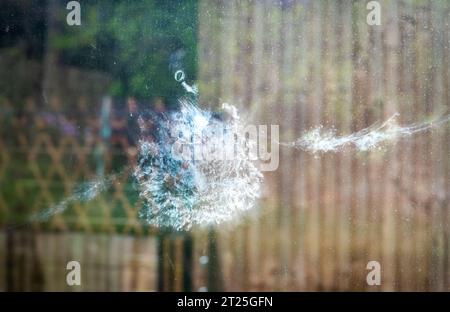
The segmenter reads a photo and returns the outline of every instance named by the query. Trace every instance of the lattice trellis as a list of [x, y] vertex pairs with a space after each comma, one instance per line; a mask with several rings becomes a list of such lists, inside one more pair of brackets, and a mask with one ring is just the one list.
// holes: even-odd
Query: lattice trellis
[[[33, 215], [56, 204], [65, 198], [69, 197], [80, 184], [94, 180], [98, 174], [98, 163], [101, 162], [105, 175], [111, 172], [122, 172], [113, 182], [110, 188], [91, 201], [74, 201], [70, 207], [71, 213], [54, 214], [47, 222], [34, 224], [37, 228], [46, 227], [57, 230], [103, 231], [107, 232], [142, 233], [146, 231], [145, 226], [139, 221], [137, 213], [141, 205], [139, 201], [132, 202], [125, 190], [133, 188], [130, 182], [130, 171], [119, 167], [113, 169], [112, 160], [116, 156], [126, 159], [126, 164], [122, 164], [125, 169], [136, 163], [136, 148], [127, 139], [125, 135], [119, 135], [106, 140], [100, 136], [100, 116], [88, 115], [84, 106], [72, 108], [70, 113], [78, 118], [70, 124], [78, 130], [76, 135], [64, 133], [63, 129], [55, 128], [41, 116], [47, 112], [67, 122], [65, 112], [46, 111], [46, 109], [38, 109], [29, 99], [25, 109], [25, 124], [21, 126], [17, 110], [8, 116], [2, 116], [2, 123], [11, 125], [0, 129], [0, 178], [3, 185], [8, 183], [10, 187], [0, 190], [0, 224], [15, 223], [18, 214]], [[20, 215], [20, 219], [27, 216]]]

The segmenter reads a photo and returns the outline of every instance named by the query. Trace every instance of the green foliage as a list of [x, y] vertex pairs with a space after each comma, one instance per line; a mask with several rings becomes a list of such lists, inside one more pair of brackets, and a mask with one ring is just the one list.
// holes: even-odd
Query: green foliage
[[81, 8], [82, 26], [69, 26], [64, 22], [62, 31], [52, 39], [52, 45], [61, 50], [63, 61], [67, 64], [104, 71], [112, 76], [113, 80], [111, 91], [115, 96], [126, 96], [131, 95], [142, 98], [161, 96], [167, 98], [175, 98], [179, 89], [169, 68], [170, 55], [180, 49], [185, 51], [184, 66], [191, 79], [195, 79], [197, 39], [197, 0], [188, 0], [179, 2], [150, 0], [120, 1], [99, 0], [88, 2], [83, 2]]

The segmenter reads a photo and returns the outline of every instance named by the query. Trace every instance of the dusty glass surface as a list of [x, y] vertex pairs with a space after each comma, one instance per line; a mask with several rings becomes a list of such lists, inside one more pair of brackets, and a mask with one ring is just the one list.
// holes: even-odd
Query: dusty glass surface
[[450, 84], [450, 5], [448, 1], [291, 1], [123, 0], [113, 1], [1, 0], [0, 17], [0, 290], [13, 291], [218, 291], [350, 291], [448, 291], [450, 280], [449, 230], [450, 186]]

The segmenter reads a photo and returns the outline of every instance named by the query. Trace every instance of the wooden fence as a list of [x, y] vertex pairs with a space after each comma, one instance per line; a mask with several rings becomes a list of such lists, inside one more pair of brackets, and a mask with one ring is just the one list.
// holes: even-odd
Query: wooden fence
[[[200, 91], [203, 105], [217, 105], [223, 102], [233, 103], [250, 116], [253, 124], [280, 124], [280, 141], [290, 141], [300, 136], [302, 132], [316, 126], [335, 127], [338, 133], [348, 134], [390, 117], [395, 112], [400, 113], [399, 123], [406, 124], [421, 121], [449, 112], [449, 40], [450, 6], [448, 1], [381, 1], [381, 26], [369, 26], [366, 22], [366, 1], [201, 1], [199, 41]], [[219, 231], [220, 249], [226, 290], [449, 290], [449, 159], [449, 126], [395, 142], [381, 150], [359, 153], [352, 151], [318, 156], [290, 149], [281, 149], [279, 170], [265, 175], [265, 195], [261, 202], [260, 213], [238, 229]], [[380, 261], [382, 271], [382, 284], [378, 288], [366, 284], [366, 264], [372, 260]]]

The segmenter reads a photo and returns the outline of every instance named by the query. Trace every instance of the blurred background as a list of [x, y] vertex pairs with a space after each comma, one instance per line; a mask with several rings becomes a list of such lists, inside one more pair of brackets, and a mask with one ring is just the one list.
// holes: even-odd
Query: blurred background
[[[5, 291], [281, 291], [350, 290], [373, 291], [435, 291], [450, 290], [450, 193], [450, 126], [443, 126], [368, 152], [343, 151], [336, 154], [312, 155], [301, 151], [281, 148], [279, 170], [265, 173], [263, 193], [257, 207], [243, 218], [214, 228], [175, 232], [148, 227], [136, 216], [141, 204], [130, 174], [138, 154], [136, 119], [142, 108], [163, 112], [177, 109], [177, 99], [184, 91], [173, 78], [174, 69], [184, 69], [189, 83], [199, 83], [200, 106], [215, 110], [224, 102], [236, 105], [253, 124], [280, 124], [280, 141], [291, 141], [312, 127], [322, 125], [343, 134], [354, 132], [399, 112], [402, 125], [425, 121], [450, 112], [450, 2], [443, 0], [420, 0], [378, 1], [381, 6], [381, 26], [367, 25], [367, 0], [298, 0], [264, 1], [190, 0], [176, 2], [155, 0], [81, 1], [81, 26], [68, 26], [66, 0], [1, 0], [0, 21], [0, 290]], [[85, 182], [117, 172], [121, 173], [108, 189], [92, 201], [73, 201], [66, 212], [52, 216], [48, 221], [22, 225], [28, 217], [69, 197]], [[66, 264], [73, 259], [81, 263], [81, 286], [66, 285]], [[366, 264], [373, 260], [381, 263], [381, 286], [366, 285]]]

